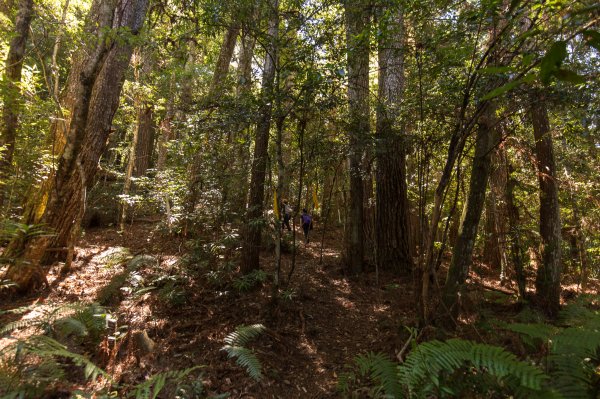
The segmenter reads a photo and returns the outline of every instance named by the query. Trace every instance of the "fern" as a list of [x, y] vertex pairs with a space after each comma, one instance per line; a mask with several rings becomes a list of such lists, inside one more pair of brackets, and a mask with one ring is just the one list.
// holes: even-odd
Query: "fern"
[[598, 354], [600, 347], [600, 314], [596, 311], [588, 308], [583, 300], [578, 300], [577, 302], [564, 307], [559, 316], [559, 321], [562, 328], [544, 324], [524, 324], [502, 325], [504, 329], [516, 332], [528, 338], [538, 338], [543, 340], [547, 346], [546, 357], [542, 360], [549, 378], [548, 386], [566, 398], [589, 398], [595, 396], [593, 390], [598, 378], [595, 370], [600, 362]]
[[35, 310], [39, 313], [34, 317], [23, 319], [8, 323], [0, 328], [0, 335], [4, 335], [16, 330], [31, 328], [37, 328], [48, 334], [65, 338], [69, 336], [85, 337], [89, 337], [96, 340], [106, 327], [106, 319], [107, 315], [103, 308], [96, 304], [92, 304], [75, 303], [73, 304], [67, 304], [56, 307], [49, 307], [46, 305], [39, 305], [36, 307], [26, 307], [18, 309], [14, 309], [12, 313], [23, 313], [29, 310]]
[[446, 342], [432, 341], [421, 344], [414, 351], [410, 353], [405, 362], [399, 369], [400, 381], [406, 386], [413, 395], [427, 391], [431, 388], [438, 390], [442, 387], [440, 380], [444, 374], [451, 374], [469, 365], [475, 368], [478, 373], [492, 376], [506, 384], [512, 379], [516, 380], [517, 385], [515, 388], [525, 388], [535, 391], [541, 390], [546, 377], [541, 370], [529, 364], [519, 361], [515, 355], [499, 347], [457, 339], [451, 339]]
[[228, 358], [236, 358], [236, 363], [247, 371], [251, 378], [258, 381], [262, 378], [262, 365], [254, 353], [249, 349], [244, 346], [260, 335], [265, 329], [264, 325], [258, 324], [247, 326], [238, 326], [235, 331], [227, 335], [224, 341], [227, 344], [221, 348], [227, 353]]
[[267, 280], [268, 274], [262, 270], [254, 270], [252, 272], [234, 280], [233, 283], [233, 287], [238, 291], [248, 291]]
[[82, 368], [86, 379], [95, 380], [99, 375], [108, 376], [103, 370], [90, 361], [84, 356], [70, 351], [63, 345], [50, 337], [42, 335], [35, 335], [23, 340], [14, 341], [0, 351], [0, 394], [8, 398], [40, 397], [45, 391], [53, 386], [66, 380], [65, 370], [68, 364], [64, 364], [66, 359], [73, 364]]
[[360, 355], [355, 358], [355, 362], [357, 365], [362, 376], [369, 376], [381, 386], [386, 395], [393, 398], [403, 397], [402, 389], [398, 377], [398, 365], [387, 358], [384, 354], [378, 353], [369, 353], [366, 355]]
[[145, 381], [139, 384], [129, 393], [128, 397], [138, 399], [155, 399], [164, 388], [169, 381], [179, 384], [187, 375], [200, 368], [200, 365], [183, 370], [177, 371], [169, 371], [156, 374]]

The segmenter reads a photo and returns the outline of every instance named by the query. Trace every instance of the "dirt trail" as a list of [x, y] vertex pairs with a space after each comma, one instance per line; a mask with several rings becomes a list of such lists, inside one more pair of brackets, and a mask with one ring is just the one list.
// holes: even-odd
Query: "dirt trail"
[[[338, 376], [357, 354], [369, 351], [382, 351], [393, 355], [402, 345], [398, 337], [404, 326], [411, 323], [412, 295], [410, 281], [400, 281], [384, 274], [380, 276], [381, 287], [377, 287], [374, 273], [366, 273], [356, 280], [345, 278], [340, 264], [341, 232], [326, 234], [322, 265], [319, 261], [321, 232], [314, 230], [311, 244], [300, 243], [295, 272], [286, 291], [288, 299], [272, 300], [272, 279], [251, 292], [237, 292], [229, 287], [213, 288], [203, 279], [192, 279], [183, 303], [175, 305], [153, 291], [137, 297], [126, 292], [120, 300], [113, 303], [111, 310], [118, 318], [118, 325], [128, 324], [130, 330], [144, 330], [156, 344], [154, 352], [146, 355], [132, 354], [127, 339], [106, 357], [96, 356], [97, 360], [123, 383], [133, 383], [161, 371], [204, 365], [202, 380], [207, 391], [215, 393], [229, 392], [231, 398], [331, 398], [340, 396], [336, 389]], [[100, 229], [88, 231], [77, 249], [78, 254], [72, 274], [62, 278], [51, 271], [49, 278], [52, 289], [44, 300], [49, 303], [94, 301], [115, 275], [123, 271], [123, 266], [106, 267], [107, 260], [122, 247], [127, 248], [131, 254], [148, 254], [158, 258], [162, 270], [173, 271], [186, 251], [183, 241], [158, 235], [151, 224], [138, 224], [122, 236], [111, 229]], [[263, 364], [264, 378], [256, 383], [221, 350], [225, 336], [239, 325], [260, 323], [267, 327], [267, 332], [250, 345]], [[265, 252], [261, 256], [261, 266], [271, 276], [274, 270], [274, 254]], [[282, 263], [285, 277], [291, 265], [291, 254], [283, 254]]]
[[[114, 259], [125, 247], [131, 255], [143, 254], [155, 256], [159, 266], [143, 268], [136, 273], [134, 280], [156, 285], [156, 275], [177, 289], [151, 290], [136, 296], [132, 283], [108, 294], [108, 309], [117, 319], [117, 324], [110, 327], [115, 331], [124, 326], [127, 333], [118, 342], [104, 341], [104, 351], [89, 354], [122, 385], [135, 384], [158, 372], [203, 366], [201, 378], [205, 391], [212, 394], [229, 393], [231, 398], [336, 398], [341, 396], [336, 387], [339, 376], [358, 354], [371, 351], [386, 353], [393, 359], [405, 343], [407, 332], [404, 326], [414, 325], [415, 313], [412, 282], [381, 272], [378, 285], [373, 271], [364, 273], [358, 278], [347, 278], [340, 263], [342, 243], [340, 231], [326, 233], [322, 264], [320, 260], [320, 231], [314, 230], [311, 244], [300, 243], [295, 272], [291, 281], [274, 301], [273, 296], [274, 253], [270, 251], [261, 253], [261, 267], [269, 277], [261, 286], [248, 292], [237, 291], [231, 281], [236, 269], [223, 270], [220, 278], [211, 282], [209, 271], [200, 259], [189, 261], [182, 267], [184, 257], [191, 252], [183, 239], [159, 234], [154, 224], [137, 224], [121, 235], [113, 229], [88, 230], [80, 243], [72, 272], [66, 276], [57, 276], [58, 266], [48, 275], [51, 289], [30, 298], [0, 303], [0, 310], [36, 303], [58, 304], [81, 301], [86, 302], [99, 301], [115, 278], [126, 271], [124, 263]], [[268, 330], [248, 346], [256, 353], [263, 366], [264, 378], [259, 382], [254, 381], [221, 350], [226, 336], [238, 326], [262, 323]], [[472, 312], [479, 314], [483, 305], [495, 314], [514, 315], [515, 309], [511, 304], [499, 306], [494, 299], [486, 306], [484, 293], [480, 289], [481, 304]], [[496, 272], [477, 265], [470, 276], [472, 281], [484, 280], [486, 285], [498, 284]], [[135, 350], [135, 332], [143, 332], [156, 344], [149, 354]], [[468, 322], [456, 335], [481, 340], [482, 336], [473, 322]], [[282, 274], [286, 277], [291, 266], [291, 253], [282, 256]], [[0, 325], [28, 315], [7, 315], [0, 316]], [[492, 341], [498, 338], [492, 328], [486, 337]], [[591, 290], [598, 290], [597, 280]], [[180, 292], [181, 297], [167, 295]], [[566, 285], [568, 294], [574, 289]]]

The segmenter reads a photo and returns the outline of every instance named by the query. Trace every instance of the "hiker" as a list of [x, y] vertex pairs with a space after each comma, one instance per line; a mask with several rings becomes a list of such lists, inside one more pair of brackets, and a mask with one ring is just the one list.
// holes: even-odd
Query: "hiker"
[[305, 240], [306, 244], [310, 243], [309, 242], [309, 232], [312, 228], [313, 227], [312, 216], [308, 214], [308, 213], [305, 207], [302, 211], [301, 219], [302, 223], [302, 227], [304, 232]]
[[287, 200], [283, 199], [283, 219], [282, 230], [284, 226], [287, 227], [287, 231], [291, 231], [290, 222], [292, 216], [293, 210], [293, 208], [289, 205]]

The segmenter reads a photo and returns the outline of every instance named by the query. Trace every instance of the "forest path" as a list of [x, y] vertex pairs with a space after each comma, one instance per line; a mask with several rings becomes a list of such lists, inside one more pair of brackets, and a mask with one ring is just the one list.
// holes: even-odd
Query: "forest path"
[[[92, 358], [123, 385], [138, 383], [158, 372], [202, 365], [202, 381], [206, 391], [215, 394], [228, 392], [231, 398], [333, 398], [341, 396], [336, 387], [338, 379], [356, 355], [370, 351], [383, 351], [393, 357], [405, 342], [399, 337], [407, 335], [403, 325], [411, 325], [414, 314], [411, 282], [382, 273], [379, 278], [382, 284], [376, 285], [375, 272], [366, 272], [356, 279], [346, 278], [340, 261], [343, 231], [329, 231], [324, 235], [323, 262], [319, 263], [321, 231], [316, 228], [311, 234], [311, 244], [305, 245], [298, 230], [299, 250], [294, 274], [289, 285], [273, 301], [274, 250], [261, 253], [261, 267], [270, 276], [263, 285], [245, 293], [234, 289], [229, 272], [221, 274], [222, 281], [212, 282], [207, 278], [208, 270], [194, 264], [193, 256], [185, 268], [180, 268], [184, 256], [190, 253], [183, 239], [158, 234], [155, 224], [141, 223], [132, 226], [122, 235], [111, 229], [94, 229], [87, 231], [79, 246], [71, 274], [60, 277], [55, 267], [48, 277], [52, 288], [41, 300], [48, 303], [92, 302], [102, 298], [118, 321], [116, 327], [127, 325], [130, 333], [111, 349], [110, 355], [92, 354]], [[247, 346], [254, 350], [263, 366], [263, 380], [255, 382], [221, 350], [225, 337], [238, 326], [262, 323], [268, 330]], [[106, 290], [126, 269], [114, 259], [125, 247], [132, 255], [145, 254], [158, 258], [159, 267], [141, 269], [122, 289]], [[152, 353], [142, 354], [135, 351], [132, 337], [136, 331], [144, 331], [156, 344]], [[132, 280], [141, 281], [146, 285], [172, 284], [168, 290], [157, 289], [136, 295]], [[282, 255], [282, 274], [286, 279], [291, 266], [291, 253]]]

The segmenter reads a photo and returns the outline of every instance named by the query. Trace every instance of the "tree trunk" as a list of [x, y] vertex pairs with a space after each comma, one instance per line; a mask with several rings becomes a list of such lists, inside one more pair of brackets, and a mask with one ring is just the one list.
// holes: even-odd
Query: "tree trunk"
[[543, 92], [537, 90], [532, 93], [530, 98], [531, 104], [530, 110], [535, 140], [535, 151], [537, 160], [538, 178], [540, 190], [540, 233], [541, 241], [540, 250], [542, 261], [538, 269], [536, 279], [536, 295], [538, 302], [548, 313], [552, 317], [556, 316], [560, 307], [561, 251], [561, 225], [558, 195], [558, 183], [556, 179], [556, 168], [551, 131]]
[[279, 28], [279, 0], [272, 0], [270, 8], [271, 14], [269, 21], [268, 42], [266, 49], [262, 82], [262, 100], [259, 119], [256, 129], [254, 155], [252, 165], [249, 198], [246, 216], [246, 225], [242, 253], [242, 260], [241, 269], [244, 274], [259, 269], [259, 258], [261, 242], [261, 235], [264, 222], [263, 216], [265, 180], [268, 152], [268, 144], [271, 121], [275, 74], [277, 62], [277, 47]]
[[132, 51], [132, 43], [129, 39], [108, 40], [106, 27], [111, 27], [113, 31], [120, 32], [127, 28], [127, 35], [137, 35], [145, 18], [148, 0], [110, 2], [98, 0], [92, 7], [90, 20], [97, 24], [99, 35], [97, 47], [86, 57], [79, 58], [83, 65], [74, 65], [70, 77], [74, 82], [76, 96], [69, 103], [73, 105], [66, 141], [55, 175], [48, 179], [32, 208], [37, 212], [26, 212], [29, 217], [33, 216], [54, 232], [52, 237], [37, 237], [11, 246], [12, 252], [21, 255], [21, 261], [8, 267], [7, 277], [18, 284], [21, 291], [26, 291], [43, 282], [46, 272], [40, 268], [40, 264], [45, 264], [64, 257], [69, 246], [75, 238], [73, 232], [78, 230], [85, 203], [86, 189], [93, 182], [99, 159], [104, 150], [114, 114], [118, 106], [120, 94]]
[[133, 172], [133, 176], [138, 177], [145, 175], [147, 171], [152, 165], [152, 159], [154, 144], [154, 138], [155, 128], [153, 118], [153, 105], [149, 103], [143, 103], [138, 111], [138, 138], [135, 149], [135, 166]]
[[24, 55], [27, 42], [30, 24], [33, 16], [33, 0], [20, 0], [18, 12], [15, 23], [15, 35], [10, 43], [5, 69], [4, 83], [6, 86], [3, 92], [3, 128], [0, 132], [0, 147], [5, 147], [0, 156], [0, 212], [3, 211], [6, 184], [9, 177], [13, 158], [21, 106], [21, 98], [19, 86], [21, 79]]
[[[227, 77], [236, 42], [240, 29], [240, 25], [234, 22], [228, 29], [224, 35], [219, 55], [212, 78], [208, 93], [205, 99], [205, 107], [212, 106], [222, 92], [224, 81]], [[201, 177], [203, 165], [201, 152], [198, 152], [194, 155], [190, 169], [190, 179], [188, 183], [188, 194], [185, 207], [186, 212], [189, 216], [194, 212], [199, 195], [199, 185], [202, 180]], [[215, 141], [211, 147], [212, 153], [219, 153]], [[184, 236], [187, 231], [187, 221], [184, 230]]]
[[490, 159], [493, 148], [498, 142], [494, 118], [495, 110], [490, 102], [484, 114], [480, 119], [476, 138], [475, 149], [468, 194], [463, 210], [457, 241], [453, 250], [453, 254], [442, 296], [444, 307], [438, 311], [447, 316], [446, 312], [450, 312], [452, 316], [456, 317], [458, 313], [458, 296], [467, 278], [472, 261], [472, 256], [480, 219], [485, 200], [486, 190], [491, 167]]
[[119, 220], [120, 227], [120, 231], [124, 231], [126, 222], [129, 205], [128, 197], [133, 187], [132, 177], [138, 177], [143, 176], [149, 167], [152, 154], [154, 127], [152, 117], [152, 105], [144, 100], [144, 92], [143, 88], [145, 76], [150, 73], [151, 66], [147, 59], [143, 56], [142, 51], [138, 49], [134, 53], [132, 59], [132, 63], [134, 70], [134, 76], [137, 88], [134, 94], [134, 107], [137, 113], [134, 131], [129, 150], [129, 154], [123, 189], [123, 199], [121, 203], [121, 212]]
[[369, 135], [369, 103], [368, 99], [369, 91], [369, 35], [365, 34], [370, 21], [370, 17], [367, 6], [363, 1], [352, 1], [346, 0], [345, 7], [347, 50], [348, 78], [349, 126], [348, 125], [349, 147], [348, 163], [350, 180], [350, 204], [349, 227], [347, 231], [345, 260], [350, 274], [362, 273], [364, 257], [364, 210], [363, 206], [364, 194], [362, 163], [365, 145]]
[[208, 94], [209, 103], [217, 99], [223, 88], [223, 81], [227, 78], [235, 46], [240, 30], [240, 25], [237, 23], [233, 23], [224, 34], [223, 41], [221, 46], [219, 55], [209, 90], [209, 96]]
[[379, 269], [386, 269], [405, 274], [410, 273], [412, 269], [412, 262], [410, 254], [408, 217], [409, 213], [406, 178], [405, 151], [404, 141], [398, 126], [398, 120], [404, 86], [404, 52], [403, 16], [401, 10], [395, 10], [390, 21], [383, 21], [383, 26], [387, 27], [387, 32], [380, 32], [379, 53], [379, 101], [377, 109], [377, 124], [376, 157], [377, 161], [376, 178], [376, 246], [377, 264]]
[[507, 235], [506, 222], [507, 214], [505, 197], [507, 180], [506, 171], [506, 154], [503, 147], [500, 147], [491, 154], [491, 168], [489, 184], [489, 195], [486, 201], [486, 215], [484, 253], [484, 259], [491, 268], [500, 272], [500, 279], [503, 284], [507, 279], [507, 261], [505, 244]]
[[520, 235], [519, 209], [515, 200], [514, 189], [518, 183], [512, 174], [514, 170], [511, 164], [507, 160], [507, 174], [506, 195], [508, 219], [509, 226], [508, 231], [509, 236], [511, 257], [515, 271], [515, 278], [518, 286], [519, 296], [523, 300], [526, 295], [526, 277], [524, 271], [524, 261], [523, 250]]

